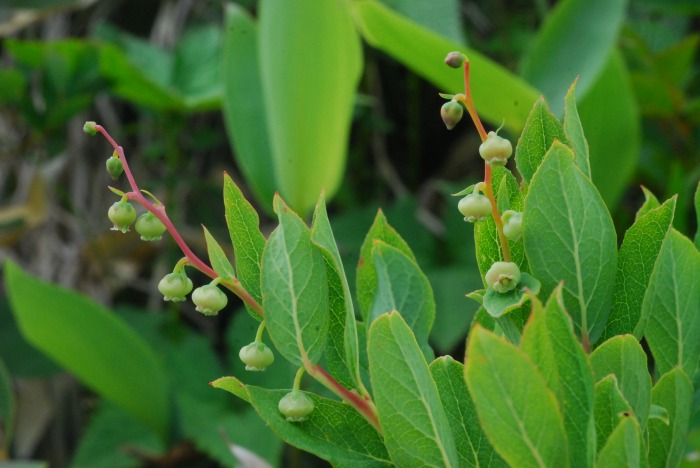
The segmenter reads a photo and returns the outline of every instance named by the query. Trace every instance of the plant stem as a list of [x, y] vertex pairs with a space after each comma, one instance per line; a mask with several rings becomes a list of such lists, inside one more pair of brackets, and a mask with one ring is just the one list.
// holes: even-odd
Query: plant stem
[[[165, 212], [165, 206], [162, 204], [155, 205], [145, 198], [138, 186], [129, 167], [124, 151], [101, 125], [95, 125], [95, 130], [99, 131], [110, 143], [118, 154], [121, 161], [126, 176], [132, 191], [126, 194], [129, 199], [136, 201], [153, 214], [163, 223], [191, 265], [212, 279], [216, 279], [220, 276], [209, 266], [196, 256], [186, 243]], [[225, 286], [253, 309], [260, 317], [264, 317], [263, 309], [259, 303], [250, 295], [237, 278], [233, 278], [220, 282]]]
[[266, 320], [262, 320], [258, 328], [255, 339], [255, 342], [260, 343], [262, 342], [262, 337], [264, 330], [266, 326]]
[[305, 368], [302, 366], [297, 371], [294, 379], [292, 391], [299, 391], [301, 386], [301, 380], [305, 372]]

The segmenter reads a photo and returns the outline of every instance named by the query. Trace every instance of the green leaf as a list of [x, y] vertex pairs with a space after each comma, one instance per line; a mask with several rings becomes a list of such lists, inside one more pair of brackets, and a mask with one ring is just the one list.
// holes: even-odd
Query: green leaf
[[[661, 421], [663, 424], [668, 425], [670, 424], [669, 414], [667, 409], [661, 406], [652, 403], [650, 410], [649, 419], [655, 419]], [[653, 396], [653, 389], [652, 391], [652, 398]]]
[[465, 366], [465, 375], [469, 390], [478, 412], [482, 427], [497, 451], [510, 466], [568, 466], [568, 451], [561, 410], [554, 395], [548, 387], [542, 375], [525, 354], [506, 341], [480, 327], [476, 327], [472, 331], [467, 347], [467, 356]]
[[360, 249], [360, 256], [356, 273], [356, 293], [358, 302], [363, 319], [367, 321], [373, 305], [378, 283], [376, 268], [372, 260], [372, 251], [375, 241], [379, 240], [401, 251], [411, 259], [415, 261], [415, 256], [406, 242], [405, 242], [394, 228], [389, 225], [381, 209], [377, 213], [373, 223], [370, 228]]
[[650, 466], [678, 466], [685, 451], [686, 438], [693, 409], [693, 385], [685, 373], [679, 368], [674, 368], [660, 378], [652, 390], [652, 402], [666, 409], [668, 414], [668, 421], [649, 419], [649, 458]]
[[453, 41], [460, 42], [463, 40], [464, 34], [461, 21], [460, 4], [458, 0], [437, 0], [430, 2], [426, 2], [422, 0], [381, 0], [381, 3], [394, 10], [406, 18], [430, 30], [435, 33]]
[[697, 227], [694, 240], [695, 245], [700, 249], [700, 181], [699, 181], [696, 188], [694, 198], [694, 203], [696, 215], [696, 223]]
[[589, 154], [589, 146], [584, 134], [577, 108], [575, 91], [578, 81], [578, 77], [571, 86], [565, 97], [564, 118], [563, 126], [565, 134], [570, 142], [576, 157], [576, 164], [584, 175], [586, 175], [590, 180], [591, 176]]
[[313, 207], [320, 192], [324, 189], [330, 198], [337, 190], [344, 175], [346, 153], [356, 89], [360, 79], [363, 65], [361, 43], [353, 23], [349, 3], [341, 0], [309, 0], [299, 3], [282, 0], [262, 0], [259, 9], [259, 55], [268, 129], [271, 141], [276, 180], [281, 192], [295, 209], [305, 214]]
[[542, 282], [542, 293], [548, 296], [560, 282], [564, 281], [564, 303], [573, 320], [577, 332], [587, 341], [594, 343], [603, 331], [609, 311], [617, 260], [617, 239], [610, 215], [594, 186], [575, 165], [573, 152], [561, 143], [555, 142], [548, 152], [533, 179], [526, 198], [523, 217], [524, 243], [532, 275]]
[[599, 451], [604, 446], [610, 435], [617, 426], [624, 415], [628, 415], [632, 413], [632, 409], [620, 391], [617, 378], [614, 374], [609, 374], [595, 384], [594, 391], [594, 417], [595, 423], [596, 445]]
[[535, 295], [539, 293], [541, 285], [539, 281], [526, 273], [521, 273], [521, 279], [516, 288], [505, 293], [500, 293], [490, 288], [486, 290], [486, 292], [483, 297], [483, 306], [492, 317], [499, 318], [523, 305], [529, 298], [527, 291]]
[[211, 65], [218, 63], [222, 54], [222, 32], [219, 26], [211, 24], [186, 29], [176, 45], [173, 66], [173, 80], [172, 85], [182, 97], [185, 106], [189, 111], [218, 109], [220, 107], [222, 91], [222, 78], [220, 74], [220, 67]]
[[161, 363], [150, 346], [120, 319], [97, 304], [75, 293], [38, 280], [24, 272], [14, 263], [7, 261], [4, 269], [6, 286], [12, 308], [21, 330], [27, 340], [71, 372], [86, 385], [130, 414], [135, 418], [164, 437], [168, 428], [169, 410], [168, 385]]
[[330, 314], [329, 345], [326, 357], [332, 376], [346, 375], [353, 386], [358, 389], [364, 389], [360, 375], [358, 334], [352, 298], [340, 253], [337, 246], [327, 214], [324, 195], [322, 194], [318, 201], [314, 212], [311, 233], [311, 241], [320, 248], [325, 258], [329, 281], [329, 306]]
[[13, 436], [16, 410], [15, 406], [16, 404], [13, 386], [11, 377], [3, 361], [0, 358], [0, 428], [4, 434], [0, 442], [0, 454], [8, 454], [10, 449], [10, 444]]
[[383, 430], [386, 447], [393, 463], [399, 466], [457, 466], [459, 462], [453, 436], [435, 383], [432, 378], [420, 347], [407, 324], [398, 312], [390, 312], [376, 319], [369, 328], [368, 343], [368, 352], [371, 381], [380, 422]]
[[549, 109], [543, 97], [540, 97], [534, 105], [516, 147], [515, 158], [518, 170], [525, 181], [529, 183], [555, 140], [568, 145], [569, 142], [562, 125]]
[[645, 187], [641, 186], [645, 198], [644, 202], [637, 212], [635, 216], [635, 222], [650, 211], [660, 206], [660, 203], [654, 194]]
[[563, 304], [561, 284], [554, 290], [545, 307], [538, 301], [533, 301], [533, 309], [521, 339], [521, 348], [532, 361], [542, 374], [548, 387], [555, 394], [563, 415], [564, 426], [568, 441], [570, 466], [592, 467], [595, 456], [595, 429], [593, 415], [594, 392], [592, 371], [583, 348], [574, 333], [572, 324]]
[[611, 50], [615, 47], [620, 29], [624, 21], [627, 3], [625, 0], [565, 0], [558, 3], [550, 13], [522, 60], [522, 75], [525, 79], [543, 92], [553, 107], [557, 116], [562, 112], [561, 100], [566, 92], [566, 86], [580, 75], [579, 92], [584, 96], [600, 75]]
[[646, 449], [639, 423], [633, 415], [622, 416], [621, 421], [611, 434], [607, 441], [598, 454], [597, 462], [596, 466], [603, 468], [606, 467], [619, 467], [623, 466], [636, 467], [647, 466], [646, 453]]
[[499, 125], [507, 115], [505, 125], [512, 133], [518, 133], [524, 126], [530, 106], [537, 100], [538, 93], [524, 81], [478, 52], [459, 43], [449, 41], [396, 14], [377, 2], [363, 0], [353, 2], [359, 29], [367, 42], [374, 47], [383, 51], [444, 91], [455, 94], [464, 92], [462, 73], [446, 66], [443, 61], [445, 56], [451, 51], [460, 50], [468, 56], [471, 66], [471, 86], [475, 91], [473, 98], [482, 118]]
[[650, 412], [651, 398], [651, 378], [648, 371], [646, 354], [637, 340], [631, 335], [620, 335], [609, 340], [600, 345], [589, 357], [597, 382], [610, 374], [615, 374], [621, 392], [625, 399], [631, 406], [642, 427], [646, 427], [646, 422]]
[[299, 423], [288, 423], [278, 409], [278, 403], [288, 390], [271, 390], [244, 384], [233, 377], [223, 377], [211, 383], [213, 387], [225, 390], [252, 404], [258, 414], [278, 436], [291, 445], [314, 454], [338, 466], [358, 466], [363, 467], [390, 466], [391, 462], [381, 437], [372, 426], [349, 405], [308, 393], [307, 394], [314, 402], [315, 408], [306, 421]]
[[225, 26], [222, 63], [223, 91], [223, 109], [228, 136], [234, 149], [234, 157], [259, 202], [268, 208], [276, 190], [273, 161], [266, 119], [266, 113], [259, 68], [258, 51], [258, 32], [256, 23], [246, 10], [234, 3], [229, 3], [226, 8], [226, 21]]
[[223, 249], [216, 240], [210, 233], [206, 227], [202, 226], [204, 231], [208, 254], [212, 267], [217, 274], [224, 280], [232, 280], [236, 278], [235, 272]]
[[578, 106], [579, 115], [590, 147], [590, 162], [592, 179], [606, 203], [611, 208], [615, 207], [624, 192], [635, 169], [640, 152], [641, 131], [638, 105], [631, 87], [627, 69], [620, 53], [616, 50], [610, 57], [601, 75]]
[[653, 209], [636, 221], [626, 232], [619, 254], [617, 268], [617, 273], [613, 295], [611, 312], [603, 334], [603, 340], [619, 335], [633, 333], [638, 339], [642, 338], [649, 316], [642, 314], [642, 305], [655, 263], [659, 255], [662, 244], [672, 224], [676, 202], [677, 198], [673, 197], [657, 208]]
[[493, 449], [480, 425], [475, 407], [467, 388], [464, 378], [464, 366], [449, 356], [443, 356], [432, 362], [429, 367], [433, 379], [435, 383], [447, 417], [456, 445], [460, 467], [503, 467], [507, 466], [505, 462]]
[[[260, 272], [262, 256], [266, 241], [259, 229], [259, 218], [257, 212], [244, 197], [239, 188], [227, 174], [224, 174], [224, 195], [225, 216], [235, 254], [235, 264], [240, 282], [250, 294], [258, 303], [262, 303]], [[246, 305], [248, 311], [255, 319], [262, 320], [258, 314]]]
[[665, 240], [650, 279], [648, 289], [642, 305], [642, 315], [650, 318], [645, 332], [645, 336], [654, 357], [659, 374], [667, 373], [677, 364], [689, 375], [694, 375], [698, 365], [698, 356], [700, 352], [700, 316], [697, 311], [700, 300], [700, 253], [692, 242], [672, 228]]
[[427, 278], [416, 263], [410, 258], [399, 250], [377, 239], [372, 250], [372, 261], [377, 271], [377, 292], [368, 319], [369, 324], [385, 313], [393, 311], [398, 311], [414, 333], [416, 340], [421, 347], [426, 346], [435, 316], [435, 305], [432, 289]]
[[317, 362], [325, 349], [329, 324], [328, 305], [328, 283], [324, 258], [318, 249], [311, 242], [309, 230], [302, 220], [276, 195], [273, 204], [279, 219], [279, 225], [271, 234], [265, 247], [262, 258], [261, 283], [267, 329], [276, 347], [289, 361], [298, 366]]

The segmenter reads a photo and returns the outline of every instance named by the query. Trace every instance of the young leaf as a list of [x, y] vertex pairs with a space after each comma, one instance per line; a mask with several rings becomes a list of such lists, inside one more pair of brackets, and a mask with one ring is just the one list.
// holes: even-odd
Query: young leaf
[[693, 385], [687, 376], [681, 369], [676, 367], [661, 377], [652, 390], [652, 402], [666, 409], [668, 413], [669, 421], [665, 422], [651, 418], [648, 423], [649, 431], [649, 458], [650, 466], [678, 466], [683, 455], [686, 442], [686, 438], [693, 406]]
[[576, 98], [575, 91], [578, 80], [578, 77], [571, 86], [565, 97], [564, 118], [563, 127], [566, 135], [570, 142], [576, 157], [576, 164], [584, 175], [591, 179], [588, 142], [585, 137], [576, 105]]
[[373, 305], [368, 318], [369, 324], [385, 313], [395, 310], [399, 312], [413, 332], [417, 341], [421, 347], [426, 346], [435, 315], [435, 305], [432, 289], [427, 278], [414, 261], [399, 250], [381, 241], [376, 240], [372, 252], [372, 261], [375, 266], [377, 274], [377, 289]]
[[634, 333], [638, 340], [642, 338], [649, 316], [642, 316], [642, 305], [654, 266], [659, 254], [663, 242], [671, 226], [674, 214], [676, 197], [668, 200], [661, 206], [650, 211], [635, 222], [626, 232], [618, 257], [617, 271], [610, 315], [603, 334], [603, 340], [622, 334]]
[[635, 222], [650, 211], [655, 208], [659, 207], [660, 203], [654, 194], [645, 187], [641, 186], [645, 198], [644, 202], [637, 212], [635, 216]]
[[461, 467], [503, 467], [507, 466], [505, 462], [493, 449], [480, 425], [475, 407], [467, 388], [464, 378], [464, 366], [449, 356], [445, 356], [437, 359], [430, 364], [429, 368], [445, 410], [452, 433], [454, 437]]
[[547, 386], [540, 372], [522, 352], [504, 340], [480, 327], [476, 327], [472, 331], [468, 344], [465, 368], [465, 377], [483, 428], [498, 453], [512, 466], [568, 466], [568, 450], [562, 415], [555, 397]]
[[259, 68], [257, 24], [244, 8], [234, 3], [229, 3], [226, 7], [222, 61], [221, 65], [223, 86], [223, 109], [227, 133], [234, 149], [233, 155], [258, 201], [269, 209], [275, 190], [274, 167], [266, 118], [266, 114]]
[[642, 304], [642, 315], [650, 317], [645, 333], [646, 338], [655, 360], [658, 372], [663, 375], [678, 364], [688, 375], [695, 375], [700, 351], [700, 316], [697, 311], [700, 300], [700, 253], [691, 241], [672, 228], [665, 240], [650, 279], [647, 293]]
[[374, 428], [349, 405], [308, 393], [306, 394], [313, 400], [315, 408], [306, 421], [299, 423], [288, 423], [277, 407], [280, 400], [288, 390], [271, 390], [244, 384], [233, 377], [223, 377], [211, 383], [213, 387], [225, 390], [252, 404], [259, 415], [277, 435], [291, 445], [314, 454], [338, 466], [390, 466], [391, 462], [381, 437]]
[[651, 398], [651, 378], [648, 371], [646, 354], [637, 340], [631, 335], [621, 335], [613, 338], [600, 345], [589, 357], [597, 382], [610, 374], [615, 374], [621, 392], [625, 399], [631, 406], [642, 427], [646, 427], [646, 422], [650, 412]]
[[224, 280], [231, 280], [236, 278], [235, 272], [231, 264], [222, 248], [210, 233], [206, 227], [202, 226], [204, 231], [208, 254], [212, 267], [217, 274]]
[[638, 422], [634, 415], [627, 415], [622, 417], [618, 425], [613, 431], [600, 451], [598, 455], [597, 466], [604, 467], [636, 467], [647, 466], [646, 451], [642, 433]]
[[261, 281], [265, 317], [269, 334], [276, 347], [289, 361], [298, 366], [308, 363], [315, 363], [321, 356], [326, 346], [329, 322], [328, 307], [328, 284], [325, 264], [322, 254], [311, 242], [309, 230], [302, 220], [276, 195], [273, 204], [280, 223], [270, 236], [264, 250], [262, 258]]
[[558, 285], [544, 308], [538, 300], [533, 301], [533, 309], [521, 339], [521, 348], [529, 357], [545, 378], [546, 383], [556, 397], [563, 414], [564, 426], [568, 440], [570, 467], [592, 467], [595, 456], [595, 431], [593, 415], [594, 396], [592, 371], [583, 348], [574, 333], [572, 323], [564, 308], [562, 294], [562, 286]]
[[388, 223], [382, 211], [379, 210], [365, 238], [360, 250], [360, 256], [356, 273], [356, 289], [358, 302], [363, 319], [367, 321], [373, 304], [377, 288], [377, 275], [376, 268], [372, 260], [372, 251], [375, 240], [379, 240], [401, 251], [415, 262], [415, 257], [407, 243], [401, 237]]
[[373, 322], [369, 329], [368, 348], [370, 375], [380, 422], [384, 433], [386, 447], [393, 463], [398, 466], [458, 466], [459, 462], [453, 436], [435, 383], [432, 378], [422, 352], [409, 327], [398, 312], [391, 312], [381, 316]]
[[543, 97], [540, 97], [533, 107], [516, 147], [515, 158], [518, 170], [526, 182], [530, 183], [539, 166], [550, 149], [555, 139], [568, 145], [568, 141], [561, 123], [550, 111]]
[[[262, 297], [260, 283], [260, 272], [262, 256], [266, 241], [259, 229], [259, 217], [255, 210], [245, 198], [238, 187], [226, 173], [224, 179], [224, 195], [225, 216], [235, 254], [235, 264], [240, 282], [258, 303], [262, 303]], [[246, 305], [248, 311], [256, 320], [261, 320], [260, 316]]]
[[591, 182], [575, 165], [573, 152], [560, 142], [555, 142], [548, 152], [533, 179], [526, 197], [523, 217], [524, 243], [530, 266], [530, 273], [542, 282], [542, 292], [547, 296], [562, 280], [564, 284], [564, 302], [578, 332], [585, 341], [595, 342], [602, 332], [607, 320], [613, 290], [617, 256], [617, 241], [611, 217], [600, 196]]
[[114, 403], [163, 437], [167, 432], [169, 413], [168, 384], [162, 364], [148, 343], [116, 316], [93, 302], [78, 294], [38, 280], [24, 272], [14, 263], [7, 261], [4, 266], [5, 282], [12, 308], [20, 328], [28, 341], [70, 371], [87, 386]]
[[313, 217], [311, 233], [311, 241], [320, 248], [325, 258], [329, 280], [329, 309], [330, 313], [329, 348], [326, 357], [332, 375], [347, 376], [351, 385], [358, 389], [363, 389], [359, 366], [359, 350], [357, 328], [353, 303], [341, 257], [335, 240], [327, 214], [324, 195], [322, 194], [318, 201]]
[[594, 388], [594, 413], [596, 444], [599, 451], [604, 445], [610, 435], [618, 425], [621, 418], [626, 414], [632, 414], [632, 408], [620, 391], [617, 378], [614, 374], [609, 374], [599, 381]]

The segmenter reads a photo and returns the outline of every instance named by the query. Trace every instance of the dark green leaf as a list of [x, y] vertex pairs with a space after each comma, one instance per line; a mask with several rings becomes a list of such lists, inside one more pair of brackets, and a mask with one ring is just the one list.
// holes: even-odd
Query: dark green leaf
[[172, 87], [176, 89], [181, 97], [188, 111], [217, 109], [220, 107], [222, 92], [222, 78], [218, 64], [222, 55], [222, 43], [221, 28], [212, 24], [208, 25], [190, 28], [185, 30], [175, 47], [173, 65], [173, 76]]
[[0, 440], [0, 454], [5, 454], [9, 453], [10, 445], [13, 435], [15, 422], [16, 404], [12, 379], [3, 361], [0, 358], [0, 430], [2, 430], [3, 436]]
[[650, 466], [678, 466], [683, 455], [686, 442], [686, 438], [693, 406], [693, 385], [684, 372], [679, 368], [674, 368], [659, 379], [652, 391], [652, 399], [653, 403], [667, 409], [668, 421], [649, 419], [649, 458]]

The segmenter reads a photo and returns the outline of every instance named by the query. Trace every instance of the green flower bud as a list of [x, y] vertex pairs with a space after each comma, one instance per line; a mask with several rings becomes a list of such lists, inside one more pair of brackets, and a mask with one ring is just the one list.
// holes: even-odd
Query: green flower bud
[[192, 300], [196, 306], [196, 310], [207, 316], [215, 315], [227, 305], [228, 300], [226, 294], [217, 287], [210, 284], [199, 287], [192, 292]]
[[114, 225], [110, 230], [118, 230], [124, 233], [129, 231], [129, 226], [136, 220], [136, 211], [130, 203], [126, 201], [117, 201], [108, 209], [108, 217]]
[[458, 209], [464, 217], [464, 220], [472, 223], [486, 219], [492, 211], [492, 205], [488, 198], [482, 194], [474, 192], [461, 199], [458, 204]]
[[451, 52], [446, 56], [445, 60], [445, 64], [452, 68], [456, 69], [462, 67], [462, 66], [466, 60], [466, 56], [460, 52], [454, 51], [456, 52]]
[[97, 131], [98, 130], [94, 127], [96, 126], [96, 122], [92, 121], [86, 121], [83, 127], [83, 131], [88, 135], [92, 136], [96, 135]]
[[106, 162], [106, 167], [107, 171], [113, 180], [117, 180], [123, 172], [123, 166], [120, 158], [114, 157], [109, 157]]
[[162, 222], [151, 212], [146, 212], [137, 219], [135, 226], [136, 231], [141, 235], [141, 240], [148, 241], [156, 241], [161, 239], [164, 232], [165, 232], [166, 228]]
[[463, 115], [463, 108], [461, 104], [456, 101], [452, 100], [445, 103], [441, 108], [441, 116], [448, 130], [452, 130], [461, 119]]
[[504, 166], [511, 155], [513, 151], [510, 141], [499, 136], [494, 132], [492, 131], [488, 133], [487, 138], [479, 147], [479, 153], [486, 163], [492, 166]]
[[281, 413], [285, 416], [288, 422], [300, 422], [306, 420], [308, 416], [314, 409], [314, 401], [302, 391], [296, 390], [287, 394], [279, 401], [278, 408]]
[[488, 288], [492, 289], [499, 293], [505, 293], [514, 289], [520, 281], [521, 275], [519, 268], [514, 262], [495, 262], [488, 271], [485, 276], [485, 278]]
[[259, 342], [253, 342], [241, 348], [239, 355], [242, 362], [246, 364], [246, 371], [263, 371], [274, 362], [274, 355], [272, 351], [265, 343]]
[[186, 276], [184, 272], [174, 272], [166, 275], [158, 284], [158, 289], [164, 297], [164, 301], [180, 302], [185, 300], [185, 296], [191, 292], [193, 288], [193, 282]]
[[523, 227], [522, 226], [522, 213], [517, 211], [507, 210], [503, 213], [502, 217], [503, 223], [504, 221], [503, 230], [504, 234], [509, 240], [518, 241], [522, 238]]

